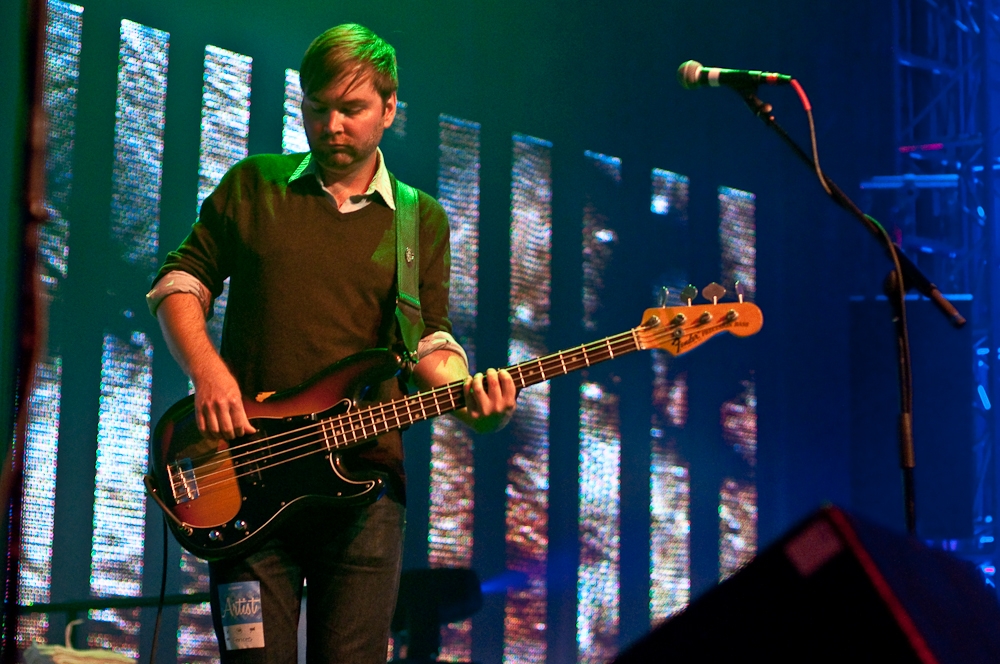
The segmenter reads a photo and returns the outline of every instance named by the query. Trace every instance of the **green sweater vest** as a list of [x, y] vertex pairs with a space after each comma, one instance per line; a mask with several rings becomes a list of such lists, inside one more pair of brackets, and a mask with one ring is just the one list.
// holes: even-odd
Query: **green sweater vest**
[[[287, 181], [306, 154], [253, 156], [234, 165], [203, 204], [199, 219], [178, 249], [169, 253], [156, 279], [173, 270], [187, 271], [205, 284], [217, 298], [222, 292], [224, 279], [231, 278], [220, 351], [246, 396], [286, 389], [299, 384], [335, 362], [368, 348], [397, 347], [400, 342], [395, 315], [396, 265], [393, 213], [380, 199], [355, 212], [341, 214], [330, 201], [314, 176]], [[452, 329], [447, 315], [450, 260], [447, 217], [438, 202], [420, 191], [419, 264], [422, 313], [426, 326], [424, 335]], [[362, 452], [363, 459], [390, 470], [403, 491], [402, 447], [399, 431], [380, 436], [377, 445]], [[390, 380], [373, 390], [373, 398], [382, 400], [403, 395], [397, 380]]]

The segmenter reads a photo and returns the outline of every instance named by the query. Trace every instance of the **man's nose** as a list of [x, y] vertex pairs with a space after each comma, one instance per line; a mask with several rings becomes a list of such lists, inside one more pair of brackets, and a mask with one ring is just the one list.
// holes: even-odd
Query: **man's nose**
[[344, 118], [343, 114], [338, 111], [331, 111], [328, 116], [326, 126], [327, 131], [330, 133], [335, 134], [343, 131], [343, 122]]

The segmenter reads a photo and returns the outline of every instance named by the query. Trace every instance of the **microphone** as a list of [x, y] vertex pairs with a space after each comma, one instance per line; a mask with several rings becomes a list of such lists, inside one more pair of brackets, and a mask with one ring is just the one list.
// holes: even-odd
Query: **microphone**
[[680, 65], [677, 71], [678, 82], [686, 89], [693, 89], [707, 85], [713, 87], [725, 86], [740, 89], [757, 86], [762, 84], [773, 85], [791, 84], [792, 76], [770, 72], [708, 68], [693, 60], [689, 60]]

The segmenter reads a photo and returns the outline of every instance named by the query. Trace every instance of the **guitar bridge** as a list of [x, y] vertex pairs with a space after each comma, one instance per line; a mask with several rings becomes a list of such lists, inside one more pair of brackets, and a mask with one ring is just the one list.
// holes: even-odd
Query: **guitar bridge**
[[167, 470], [173, 497], [175, 504], [183, 504], [199, 497], [199, 493], [194, 469], [190, 458], [183, 458], [167, 466]]

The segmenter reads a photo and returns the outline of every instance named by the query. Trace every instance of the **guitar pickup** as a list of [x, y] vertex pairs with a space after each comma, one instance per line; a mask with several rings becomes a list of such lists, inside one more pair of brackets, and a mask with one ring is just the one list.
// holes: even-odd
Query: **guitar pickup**
[[176, 504], [183, 504], [199, 497], [197, 481], [193, 465], [190, 458], [184, 458], [178, 460], [167, 467], [173, 497]]
[[283, 422], [287, 424], [291, 424], [299, 422], [314, 422], [319, 420], [318, 414], [314, 413], [290, 416], [282, 419]]

